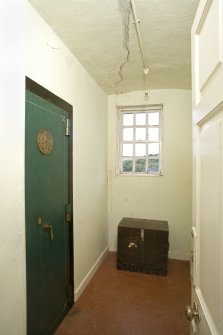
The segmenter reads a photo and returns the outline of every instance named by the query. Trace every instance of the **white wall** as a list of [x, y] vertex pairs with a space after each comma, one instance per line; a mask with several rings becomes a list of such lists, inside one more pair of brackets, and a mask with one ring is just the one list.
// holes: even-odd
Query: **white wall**
[[25, 83], [24, 76], [24, 46], [25, 42], [24, 33], [24, 24], [25, 12], [24, 1], [10, 0], [0, 2], [0, 39], [1, 43], [0, 64], [0, 154], [0, 253], [0, 334], [12, 335], [10, 334], [25, 335], [25, 259], [24, 188], [24, 109], [25, 96], [24, 87]]
[[[0, 30], [2, 47], [1, 52], [0, 100], [1, 122], [0, 138], [1, 142], [0, 151], [1, 166], [0, 173], [0, 217], [1, 221], [0, 230], [0, 334], [13, 335], [24, 335], [26, 331], [26, 295], [25, 262], [25, 229], [24, 186], [25, 96], [25, 74], [74, 106], [74, 149], [73, 153], [74, 167], [74, 236], [75, 288], [79, 287], [86, 281], [86, 276], [106, 249], [108, 245], [107, 208], [107, 96], [98, 86], [62, 42], [26, 1], [20, 0], [9, 0], [0, 2]], [[27, 24], [26, 29], [24, 25], [27, 17]], [[25, 40], [25, 32], [29, 33]]]
[[74, 137], [74, 148], [73, 152], [74, 172], [73, 178], [74, 200], [74, 241], [75, 289], [79, 288], [87, 274], [108, 245], [107, 208], [107, 95], [103, 92], [62, 42], [31, 6], [27, 4], [28, 26], [27, 28], [28, 36], [27, 44], [28, 48], [27, 68], [26, 75], [32, 79], [68, 102], [73, 105], [74, 127], [73, 131]]
[[163, 113], [164, 119], [164, 142], [163, 146], [164, 164], [164, 175], [159, 177], [152, 177], [115, 175], [117, 140], [117, 114], [116, 105], [143, 105], [147, 103], [144, 100], [144, 92], [139, 91], [131, 92], [127, 94], [109, 96], [108, 103], [108, 153], [109, 157], [108, 161], [109, 177], [108, 205], [109, 211], [109, 244], [111, 250], [116, 250], [117, 246], [117, 226], [122, 217], [130, 217], [168, 220], [170, 234], [169, 238], [170, 248], [169, 257], [181, 259], [188, 259], [190, 250], [191, 208], [191, 116], [191, 91], [187, 90], [151, 90], [149, 93], [149, 99], [148, 104], [164, 104], [164, 109]]

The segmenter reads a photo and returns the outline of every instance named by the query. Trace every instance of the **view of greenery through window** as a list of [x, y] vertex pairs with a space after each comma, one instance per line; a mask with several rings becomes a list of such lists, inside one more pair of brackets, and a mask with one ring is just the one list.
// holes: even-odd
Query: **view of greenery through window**
[[[159, 160], [156, 155], [155, 158], [149, 159], [149, 171], [152, 173], [158, 173], [159, 171]], [[135, 163], [135, 172], [142, 173], [146, 173], [146, 160], [144, 159], [137, 159]], [[133, 170], [133, 163], [132, 159], [124, 159], [123, 164], [123, 172], [132, 172]]]

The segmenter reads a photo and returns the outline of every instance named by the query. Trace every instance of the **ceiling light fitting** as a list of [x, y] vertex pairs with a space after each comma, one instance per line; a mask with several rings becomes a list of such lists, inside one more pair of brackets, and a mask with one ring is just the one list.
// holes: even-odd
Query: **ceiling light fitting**
[[149, 68], [148, 67], [144, 67], [144, 69], [143, 70], [145, 75], [148, 75], [149, 73]]
[[149, 97], [149, 92], [148, 91], [149, 90], [145, 91], [144, 98], [145, 101], [148, 101]]

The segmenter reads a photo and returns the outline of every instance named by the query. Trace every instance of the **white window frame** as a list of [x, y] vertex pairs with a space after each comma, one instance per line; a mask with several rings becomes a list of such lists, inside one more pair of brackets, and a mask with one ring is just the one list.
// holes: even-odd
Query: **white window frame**
[[[162, 150], [163, 142], [163, 104], [155, 104], [157, 105], [153, 105], [121, 106], [117, 106], [118, 118], [118, 143], [117, 158], [116, 171], [117, 175], [138, 176], [163, 176], [163, 154]], [[148, 131], [146, 131], [146, 136], [146, 141], [136, 141], [134, 136], [132, 141], [123, 141], [123, 128], [128, 128], [128, 126], [124, 126], [122, 122], [123, 120], [122, 114], [127, 113], [133, 113], [134, 117], [134, 122], [133, 126], [129, 126], [129, 129], [133, 127], [133, 131], [135, 135], [135, 129], [142, 127], [142, 128], [146, 127], [146, 130], [151, 127], [148, 123], [148, 113], [159, 112], [159, 141], [149, 141], [148, 136]], [[132, 155], [133, 163], [133, 171], [127, 172], [123, 170], [123, 157], [124, 157], [122, 152], [123, 148], [123, 143], [134, 143], [133, 148], [134, 148], [136, 143], [146, 143], [146, 166], [145, 172], [134, 172], [136, 158], [135, 153], [133, 149], [133, 157]], [[153, 173], [148, 171], [148, 159], [149, 161], [148, 152], [148, 143], [159, 143], [159, 171]], [[146, 119], [146, 125], [135, 125], [135, 115], [140, 112], [144, 112], [148, 112]], [[137, 159], [144, 159], [145, 157], [141, 157], [137, 156]]]

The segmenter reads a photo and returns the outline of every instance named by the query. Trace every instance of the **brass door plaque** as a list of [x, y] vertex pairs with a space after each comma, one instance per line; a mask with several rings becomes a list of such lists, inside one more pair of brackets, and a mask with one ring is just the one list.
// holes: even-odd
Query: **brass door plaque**
[[37, 145], [41, 153], [45, 155], [49, 155], [52, 152], [53, 148], [53, 140], [52, 136], [50, 132], [44, 129], [41, 129], [38, 134], [37, 137]]

